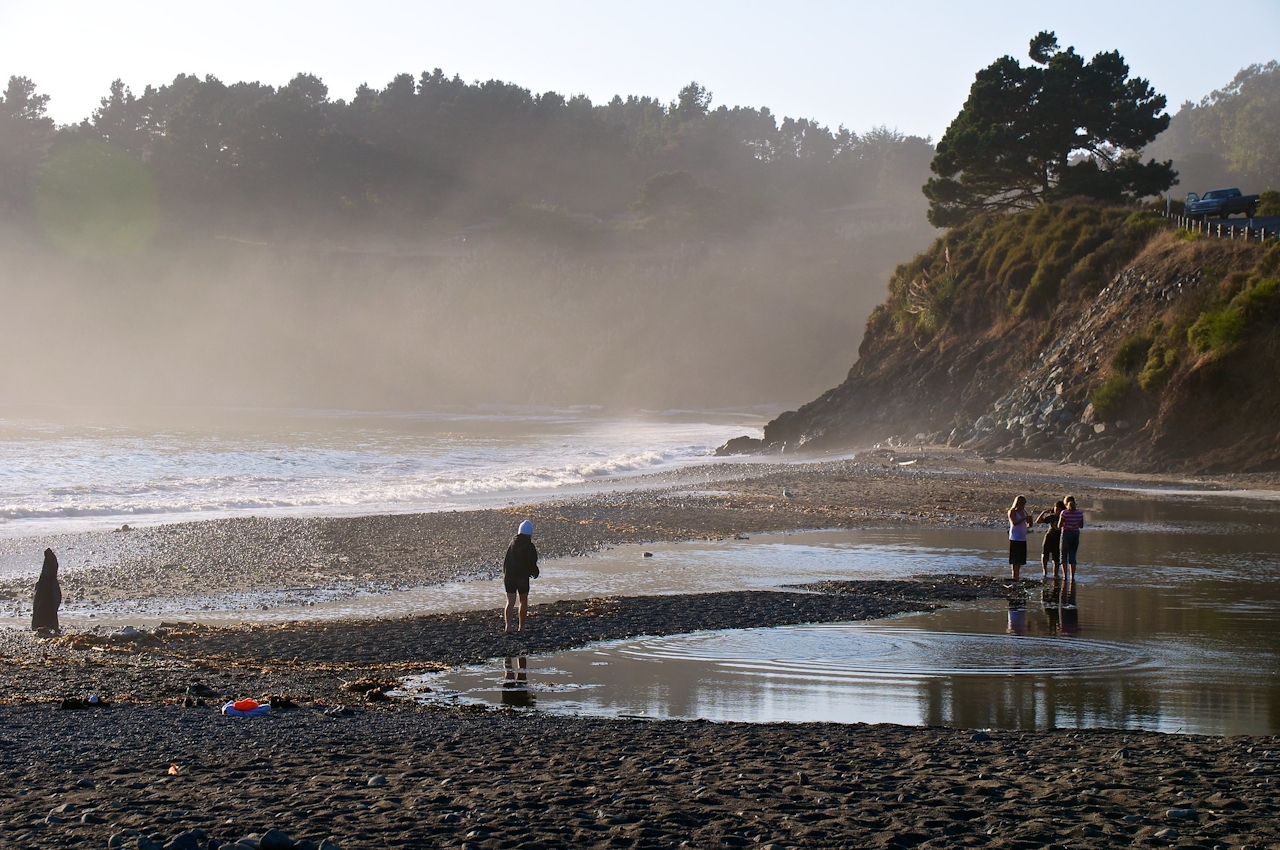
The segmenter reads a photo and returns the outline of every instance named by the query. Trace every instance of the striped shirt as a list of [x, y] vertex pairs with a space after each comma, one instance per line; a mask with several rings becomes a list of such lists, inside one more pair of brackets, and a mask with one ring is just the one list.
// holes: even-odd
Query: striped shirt
[[1083, 528], [1084, 524], [1084, 517], [1083, 512], [1079, 510], [1070, 509], [1062, 512], [1059, 518], [1059, 526], [1061, 530], [1066, 531], [1079, 530]]

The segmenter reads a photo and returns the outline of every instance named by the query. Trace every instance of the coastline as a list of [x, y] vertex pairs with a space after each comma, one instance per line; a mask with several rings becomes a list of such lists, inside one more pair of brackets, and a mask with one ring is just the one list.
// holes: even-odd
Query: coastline
[[[497, 600], [483, 612], [423, 613], [415, 617], [208, 628], [181, 624], [123, 642], [76, 627], [55, 642], [0, 629], [0, 746], [17, 792], [0, 805], [0, 843], [44, 847], [121, 835], [122, 846], [160, 846], [186, 831], [200, 850], [274, 827], [317, 845], [327, 835], [341, 848], [396, 846], [707, 846], [1112, 846], [1116, 843], [1262, 847], [1275, 842], [1277, 736], [1218, 738], [1097, 729], [991, 732], [876, 725], [606, 721], [378, 699], [396, 677], [496, 655], [546, 652], [610, 638], [716, 628], [861, 619], [932, 608], [968, 593], [1004, 593], [998, 582], [973, 577], [924, 590], [919, 582], [860, 583], [839, 594], [790, 591], [562, 600], [534, 606], [530, 635], [503, 637]], [[570, 558], [620, 544], [727, 537], [764, 531], [902, 526], [997, 527], [1014, 491], [1040, 501], [1072, 489], [1081, 499], [1101, 495], [1114, 485], [1185, 486], [1185, 482], [1022, 463], [991, 463], [959, 453], [881, 450], [846, 459], [795, 465], [738, 465], [698, 480], [486, 511], [308, 520], [235, 520], [165, 526], [79, 538], [100, 554], [118, 545], [129, 559], [65, 573], [64, 595], [98, 593], [107, 604], [133, 593], [218, 593], [240, 585], [277, 590], [307, 580], [389, 588], [492, 574], [517, 518], [532, 517], [545, 558]], [[284, 696], [300, 707], [245, 722], [220, 715], [213, 704], [185, 707], [186, 688], [195, 680], [236, 696]], [[62, 696], [107, 695], [108, 708], [58, 712]], [[202, 582], [194, 576], [203, 562], [217, 567]], [[342, 687], [363, 680], [377, 685], [365, 691]]]
[[[464, 511], [336, 517], [246, 517], [143, 526], [134, 529], [0, 539], [0, 555], [9, 563], [31, 563], [29, 575], [0, 576], [0, 604], [19, 626], [45, 545], [53, 547], [62, 561], [63, 621], [89, 628], [88, 613], [117, 610], [139, 622], [199, 618], [202, 610], [227, 611], [303, 606], [365, 594], [379, 594], [499, 575], [501, 556], [519, 519], [533, 519], [544, 560], [580, 557], [625, 544], [725, 539], [736, 534], [904, 526], [975, 528], [999, 526], [1013, 493], [1026, 492], [1033, 504], [1049, 502], [1071, 489], [1086, 500], [1120, 487], [1134, 487], [1134, 499], [1169, 498], [1161, 490], [1188, 490], [1188, 480], [1022, 461], [987, 462], [974, 453], [945, 449], [877, 449], [848, 458], [775, 464], [729, 463], [628, 481], [625, 488], [533, 503]], [[1238, 489], [1243, 485], [1280, 490], [1280, 476], [1256, 475], [1195, 480], [1196, 486]], [[181, 611], [148, 615], [131, 610], [130, 600], [172, 600]]]

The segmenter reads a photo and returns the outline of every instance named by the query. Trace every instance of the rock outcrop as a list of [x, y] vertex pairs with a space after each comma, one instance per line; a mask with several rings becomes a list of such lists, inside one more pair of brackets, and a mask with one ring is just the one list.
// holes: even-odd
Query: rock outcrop
[[[981, 242], [1009, 236], [976, 230], [948, 234], [933, 251], [898, 269], [889, 299], [870, 319], [858, 360], [843, 383], [812, 402], [767, 424], [763, 440], [739, 439], [726, 444], [721, 453], [838, 451], [873, 444], [944, 444], [972, 449], [985, 455], [1079, 461], [1105, 467], [1197, 471], [1280, 470], [1280, 296], [1275, 285], [1280, 248], [1180, 236], [1161, 226], [1131, 241], [1118, 271], [1099, 281], [1088, 273], [1104, 265], [1087, 252], [1076, 258], [1043, 309], [1018, 312], [1010, 306], [1024, 297], [1015, 282], [1003, 287], [992, 270], [1010, 261], [976, 253], [967, 268], [952, 268], [958, 238]], [[934, 330], [926, 334], [911, 319], [929, 309], [929, 286], [949, 274], [954, 292]], [[1044, 241], [1044, 234], [1025, 227], [1017, 238]], [[1219, 324], [1236, 335], [1212, 335]]]

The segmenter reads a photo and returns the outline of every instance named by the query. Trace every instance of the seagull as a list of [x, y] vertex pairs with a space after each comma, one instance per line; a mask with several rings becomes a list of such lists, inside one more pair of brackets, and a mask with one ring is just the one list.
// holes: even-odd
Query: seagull
[[794, 498], [794, 496], [785, 485], [782, 491], [782, 495], [786, 498], [790, 499]]

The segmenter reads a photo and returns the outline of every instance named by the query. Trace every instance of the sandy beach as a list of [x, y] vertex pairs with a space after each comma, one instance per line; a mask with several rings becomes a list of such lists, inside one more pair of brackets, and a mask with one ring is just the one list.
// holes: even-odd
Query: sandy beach
[[[497, 607], [390, 619], [205, 627], [195, 618], [121, 637], [77, 626], [51, 641], [14, 629], [0, 633], [0, 751], [12, 792], [0, 805], [0, 845], [156, 847], [297, 846], [380, 847], [741, 846], [812, 847], [1276, 846], [1276, 737], [1218, 738], [1100, 730], [1001, 732], [868, 725], [610, 721], [426, 705], [384, 696], [399, 677], [502, 655], [534, 654], [642, 634], [871, 619], [1008, 591], [992, 574], [753, 592], [606, 597], [535, 604], [528, 634], [505, 636]], [[235, 519], [20, 541], [23, 546], [86, 554], [61, 580], [68, 609], [85, 599], [103, 607], [135, 597], [232, 599], [238, 594], [356, 593], [492, 576], [517, 518], [532, 517], [548, 563], [620, 544], [715, 538], [766, 531], [893, 526], [982, 527], [999, 525], [1013, 493], [1027, 493], [1035, 504], [1071, 490], [1083, 498], [1111, 487], [1275, 487], [1264, 477], [1191, 482], [1091, 473], [1083, 468], [1006, 463], [939, 451], [881, 451], [848, 459], [800, 465], [725, 465], [698, 477], [533, 505], [484, 511], [331, 519]], [[232, 719], [217, 713], [224, 696], [276, 697], [279, 708], [266, 718]], [[4, 586], [8, 607], [26, 604], [31, 582], [10, 580]], [[64, 698], [104, 697], [111, 706], [62, 711]]]

